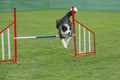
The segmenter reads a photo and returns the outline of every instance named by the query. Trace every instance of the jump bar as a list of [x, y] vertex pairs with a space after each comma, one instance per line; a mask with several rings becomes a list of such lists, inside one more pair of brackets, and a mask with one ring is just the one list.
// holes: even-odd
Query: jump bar
[[31, 36], [21, 37], [17, 37], [13, 39], [32, 39], [45, 38], [55, 38], [59, 36], [60, 35], [49, 35], [47, 36]]

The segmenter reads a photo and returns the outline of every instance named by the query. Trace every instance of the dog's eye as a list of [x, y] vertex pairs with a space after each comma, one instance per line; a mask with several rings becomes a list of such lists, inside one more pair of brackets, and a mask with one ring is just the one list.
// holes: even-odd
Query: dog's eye
[[62, 26], [62, 30], [63, 32], [67, 31], [67, 27], [66, 26]]

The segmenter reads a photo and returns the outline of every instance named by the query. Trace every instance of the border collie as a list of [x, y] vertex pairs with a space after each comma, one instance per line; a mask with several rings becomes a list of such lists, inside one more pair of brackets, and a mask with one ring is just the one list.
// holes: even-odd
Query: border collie
[[[70, 20], [70, 16], [72, 16], [72, 7], [69, 12], [68, 10], [68, 12], [65, 16], [60, 19], [56, 20], [56, 26], [58, 30], [59, 37], [64, 46], [64, 48], [67, 48], [69, 42], [72, 37], [73, 33], [73, 31], [72, 27], [73, 29], [72, 24]], [[74, 8], [74, 13], [78, 12], [77, 11], [77, 9], [75, 6]]]

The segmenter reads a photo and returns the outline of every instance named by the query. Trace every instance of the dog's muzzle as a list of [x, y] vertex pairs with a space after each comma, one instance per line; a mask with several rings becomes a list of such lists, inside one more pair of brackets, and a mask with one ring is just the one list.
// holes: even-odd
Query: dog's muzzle
[[72, 35], [72, 33], [70, 32], [68, 32], [67, 36], [71, 37]]

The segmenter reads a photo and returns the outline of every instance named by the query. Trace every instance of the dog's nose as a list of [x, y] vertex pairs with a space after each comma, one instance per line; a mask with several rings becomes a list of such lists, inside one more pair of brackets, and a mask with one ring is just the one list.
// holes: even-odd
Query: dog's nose
[[69, 35], [72, 33], [68, 32], [68, 36]]

